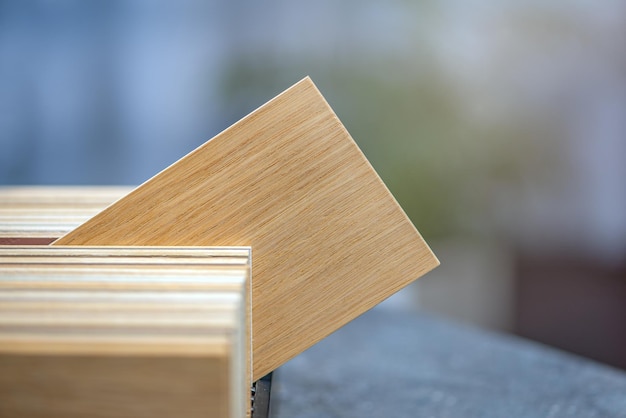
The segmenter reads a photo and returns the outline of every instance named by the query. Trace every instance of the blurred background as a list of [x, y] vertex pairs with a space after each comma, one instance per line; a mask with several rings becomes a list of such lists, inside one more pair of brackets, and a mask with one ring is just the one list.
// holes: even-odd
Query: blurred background
[[626, 369], [626, 3], [619, 1], [424, 1], [319, 0], [314, 2], [162, 0], [140, 1], [0, 1], [0, 184], [139, 184], [294, 83], [309, 74], [405, 210], [442, 261], [442, 266], [384, 304], [382, 308], [426, 311], [482, 327], [510, 332]]

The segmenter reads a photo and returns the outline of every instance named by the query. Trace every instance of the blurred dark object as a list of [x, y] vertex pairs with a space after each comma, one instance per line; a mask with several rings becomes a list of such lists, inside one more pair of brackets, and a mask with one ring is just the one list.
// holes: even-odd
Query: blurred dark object
[[523, 253], [518, 258], [516, 271], [517, 289], [517, 299], [514, 332], [519, 335], [618, 367], [626, 370], [626, 263], [610, 264], [574, 256], [534, 255]]
[[270, 411], [270, 405], [272, 381], [272, 377], [273, 373], [269, 373], [254, 383], [252, 390], [252, 418], [268, 418]]

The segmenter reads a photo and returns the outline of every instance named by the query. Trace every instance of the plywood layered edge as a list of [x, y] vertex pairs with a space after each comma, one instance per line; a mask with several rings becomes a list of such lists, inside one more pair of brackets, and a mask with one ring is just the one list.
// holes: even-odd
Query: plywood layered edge
[[250, 337], [250, 248], [125, 248], [0, 246], [0, 416], [108, 416], [190, 416], [241, 417], [249, 413], [249, 397], [251, 362]]
[[133, 187], [121, 186], [0, 186], [0, 245], [39, 244], [47, 244], [70, 231], [86, 221], [120, 198], [132, 191]]

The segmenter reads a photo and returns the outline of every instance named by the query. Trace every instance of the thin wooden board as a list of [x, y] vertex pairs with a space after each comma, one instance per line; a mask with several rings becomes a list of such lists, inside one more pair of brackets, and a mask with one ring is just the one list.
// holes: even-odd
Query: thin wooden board
[[253, 311], [253, 331], [254, 379], [260, 378], [438, 265], [438, 261], [364, 156], [310, 79], [306, 78], [157, 175], [87, 222], [58, 240], [52, 245], [243, 245], [253, 247], [254, 256]]
[[249, 313], [250, 248], [140, 247], [0, 247], [0, 416], [170, 416], [180, 414], [187, 416], [241, 417], [249, 413], [250, 359]]

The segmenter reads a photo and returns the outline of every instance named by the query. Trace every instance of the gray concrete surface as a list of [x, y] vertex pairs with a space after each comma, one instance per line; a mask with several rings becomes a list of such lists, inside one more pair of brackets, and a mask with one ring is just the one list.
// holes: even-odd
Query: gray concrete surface
[[277, 370], [274, 376], [270, 416], [275, 418], [342, 417], [565, 417], [626, 417], [626, 373], [594, 362], [508, 335], [494, 333], [461, 325], [423, 314], [384, 311], [374, 309], [349, 324]]

